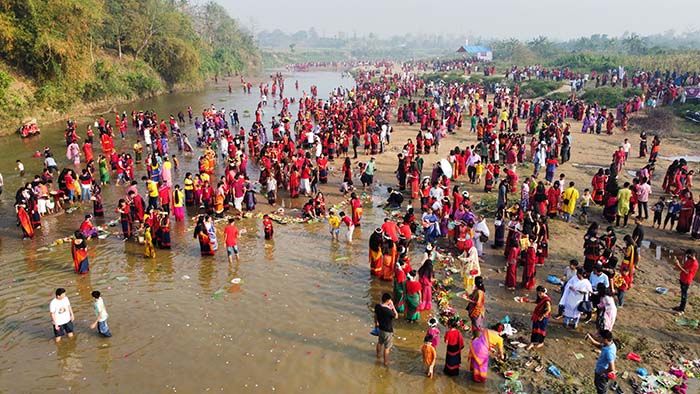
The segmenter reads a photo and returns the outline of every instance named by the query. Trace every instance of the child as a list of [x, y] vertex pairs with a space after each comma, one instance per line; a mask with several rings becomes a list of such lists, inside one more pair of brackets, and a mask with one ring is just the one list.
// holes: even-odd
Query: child
[[269, 215], [265, 214], [263, 217], [263, 227], [265, 240], [272, 240], [274, 231], [273, 226], [272, 220], [270, 219]]
[[681, 209], [681, 205], [678, 200], [677, 196], [673, 196], [670, 202], [667, 210], [667, 214], [662, 228], [665, 230], [668, 223], [670, 220], [671, 224], [670, 230], [673, 230], [675, 224], [679, 217], [679, 214]]
[[341, 211], [339, 215], [340, 215], [341, 222], [345, 224], [347, 227], [347, 239], [348, 243], [352, 243], [352, 237], [354, 230], [354, 224], [351, 218], [344, 213], [346, 212]]
[[104, 337], [112, 337], [109, 327], [107, 323], [108, 315], [103, 300], [99, 291], [92, 291], [91, 295], [94, 299], [93, 307], [95, 312], [96, 318], [95, 322], [89, 328], [93, 329], [97, 328], [99, 334]]
[[346, 197], [348, 193], [350, 193], [354, 191], [355, 189], [352, 181], [342, 182], [340, 189], [340, 192], [342, 192], [344, 197]]
[[20, 160], [16, 160], [16, 168], [21, 176], [24, 176], [25, 172], [25, 169], [23, 164]]
[[663, 197], [660, 197], [658, 202], [652, 207], [652, 210], [654, 214], [653, 219], [653, 227], [660, 228], [662, 223], [662, 217], [663, 211], [665, 207], [665, 197], [661, 196]]
[[172, 158], [173, 168], [176, 172], [177, 171], [179, 167], [179, 161], [176, 156], [177, 155], [173, 155], [175, 154], [171, 155]]
[[341, 220], [339, 216], [335, 212], [332, 208], [329, 212], [328, 225], [329, 223], [329, 230], [332, 236], [332, 240], [339, 241], [339, 236]]
[[433, 347], [437, 350], [438, 345], [439, 343], [440, 335], [440, 331], [438, 327], [438, 322], [436, 318], [432, 317], [428, 320], [428, 329], [426, 333], [426, 336], [431, 336], [432, 338], [431, 343]]
[[613, 284], [617, 293], [618, 303], [618, 307], [623, 307], [624, 303], [624, 296], [627, 290], [629, 289], [632, 282], [632, 279], [627, 266], [622, 266], [620, 272], [615, 275], [613, 279]]
[[315, 219], [316, 217], [314, 206], [314, 202], [313, 199], [309, 199], [308, 202], [303, 205], [302, 212], [302, 217], [305, 219]]
[[432, 378], [433, 376], [433, 372], [436, 361], [436, 351], [432, 344], [433, 339], [431, 335], [426, 335], [424, 339], [424, 343], [421, 348], [422, 355], [424, 364], [426, 368], [426, 373], [427, 377]]
[[272, 176], [270, 176], [267, 181], [267, 196], [268, 202], [271, 206], [276, 204], [277, 192], [277, 183], [276, 179]]
[[484, 170], [484, 166], [482, 162], [480, 161], [475, 164], [476, 184], [480, 184], [481, 180]]
[[591, 201], [592, 201], [592, 196], [589, 189], [587, 187], [584, 191], [582, 198], [581, 211], [580, 219], [583, 224], [588, 224], [588, 213]]

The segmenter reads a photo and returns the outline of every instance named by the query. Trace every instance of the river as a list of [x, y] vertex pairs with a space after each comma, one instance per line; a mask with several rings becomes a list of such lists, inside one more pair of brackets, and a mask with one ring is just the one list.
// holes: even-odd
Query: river
[[[259, 219], [241, 219], [238, 226], [247, 229], [240, 242], [241, 262], [229, 265], [222, 247], [214, 258], [200, 258], [197, 241], [192, 238], [189, 221], [172, 224], [172, 251], [158, 250], [156, 260], [144, 260], [142, 246], [114, 237], [89, 242], [90, 274], [81, 277], [73, 274], [69, 248], [63, 244], [48, 250], [38, 250], [58, 238], [70, 235], [93, 206], [87, 205], [72, 213], [45, 217], [35, 239], [23, 242], [13, 214], [14, 191], [41, 171], [42, 159], [32, 158], [32, 152], [51, 146], [61, 167], [66, 165], [63, 124], [44, 126], [41, 136], [23, 140], [16, 135], [0, 138], [0, 167], [6, 183], [0, 204], [0, 259], [0, 392], [57, 391], [102, 392], [348, 392], [392, 393], [401, 392], [496, 391], [492, 383], [486, 388], [469, 384], [464, 374], [452, 380], [437, 372], [442, 369], [445, 345], [440, 343], [436, 379], [424, 378], [420, 352], [426, 317], [416, 326], [398, 321], [391, 368], [387, 369], [375, 361], [372, 310], [382, 292], [390, 290], [390, 284], [370, 279], [367, 258], [367, 236], [384, 218], [383, 210], [366, 208], [362, 231], [356, 231], [356, 243], [332, 243], [325, 224], [277, 225], [274, 242], [263, 241]], [[259, 95], [246, 95], [236, 88], [231, 95], [223, 87], [202, 92], [173, 94], [125, 105], [118, 110], [154, 109], [162, 118], [191, 106], [195, 112], [208, 105], [253, 112]], [[65, 287], [75, 312], [76, 338], [53, 344], [48, 306], [56, 287]], [[322, 96], [336, 86], [353, 86], [353, 82], [335, 72], [310, 72], [287, 75], [287, 94], [298, 95], [314, 83]], [[113, 338], [103, 340], [88, 328], [93, 318], [90, 291], [101, 290], [109, 313]], [[115, 200], [123, 195], [124, 187], [108, 186], [104, 188], [106, 218], [98, 225], [114, 218]], [[196, 167], [196, 158], [182, 158], [180, 171], [173, 174], [176, 183]], [[130, 130], [131, 139], [114, 141], [118, 150], [131, 150], [134, 132]], [[13, 171], [16, 159], [21, 159], [28, 170], [23, 178]], [[78, 131], [83, 137], [87, 121], [80, 121]], [[241, 120], [246, 129], [253, 120], [242, 116]], [[188, 124], [182, 127], [191, 136], [194, 128]], [[294, 79], [300, 82], [300, 92], [294, 92]], [[269, 120], [275, 110], [270, 106], [265, 117]], [[241, 284], [231, 284], [232, 278], [241, 278]], [[264, 202], [257, 209], [270, 209]], [[138, 177], [145, 171], [137, 166]]]

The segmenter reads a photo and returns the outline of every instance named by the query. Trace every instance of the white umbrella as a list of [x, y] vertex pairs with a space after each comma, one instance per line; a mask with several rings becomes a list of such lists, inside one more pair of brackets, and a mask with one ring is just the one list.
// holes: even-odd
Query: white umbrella
[[450, 163], [445, 159], [441, 159], [440, 162], [440, 166], [444, 174], [447, 178], [452, 178], [452, 167]]

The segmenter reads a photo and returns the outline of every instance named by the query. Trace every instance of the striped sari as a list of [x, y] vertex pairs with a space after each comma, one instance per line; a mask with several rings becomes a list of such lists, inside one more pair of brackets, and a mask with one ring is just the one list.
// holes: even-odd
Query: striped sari
[[421, 286], [419, 282], [414, 280], [415, 281], [410, 280], [406, 282], [406, 317], [409, 322], [413, 322], [417, 321], [420, 317], [420, 313], [418, 310], [420, 303], [420, 298]]

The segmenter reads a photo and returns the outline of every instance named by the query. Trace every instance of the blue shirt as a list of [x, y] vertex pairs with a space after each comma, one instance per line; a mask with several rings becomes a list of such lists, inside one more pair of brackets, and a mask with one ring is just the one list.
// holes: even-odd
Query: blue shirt
[[677, 202], [673, 202], [669, 205], [668, 209], [668, 213], [671, 214], [675, 214], [680, 212], [681, 208], [681, 204]]
[[607, 275], [606, 274], [601, 272], [600, 275], [594, 272], [590, 276], [589, 280], [594, 291], [597, 289], [597, 285], [600, 283], [604, 283], [606, 288], [610, 287], [609, 279]]
[[599, 357], [596, 362], [595, 369], [595, 373], [600, 374], [606, 373], [610, 367], [611, 363], [615, 361], [616, 357], [616, 353], [617, 349], [614, 342], [609, 345], [602, 347]]

